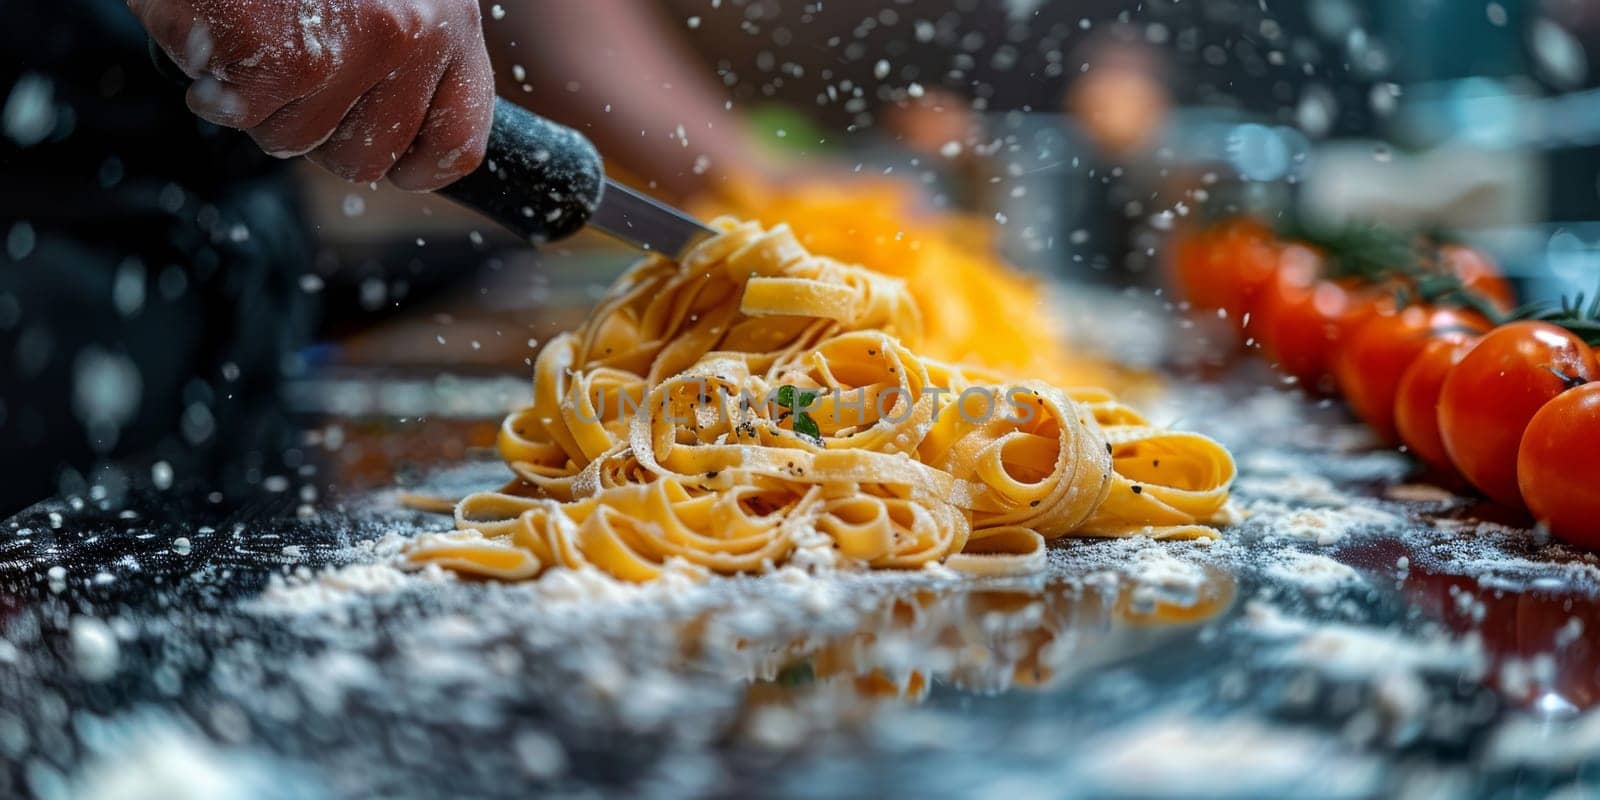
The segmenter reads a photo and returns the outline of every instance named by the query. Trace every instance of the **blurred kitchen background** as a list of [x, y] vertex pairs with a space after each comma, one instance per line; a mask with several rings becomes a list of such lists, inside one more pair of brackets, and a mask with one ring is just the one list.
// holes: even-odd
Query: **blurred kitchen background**
[[[523, 3], [485, 4], [485, 28], [516, 47], [522, 23], [554, 10], [593, 14], [596, 29], [616, 26], [618, 12], [669, 40], [776, 165], [772, 180], [890, 178], [917, 190], [927, 211], [990, 221], [1008, 258], [1021, 269], [1099, 295], [1159, 297], [1162, 247], [1171, 230], [1198, 218], [1241, 210], [1442, 229], [1486, 249], [1533, 299], [1592, 287], [1600, 269], [1600, 4], [1589, 0], [1007, 0], [637, 0], [588, 6], [575, 0]], [[256, 453], [233, 477], [247, 484], [302, 460], [300, 430], [275, 439], [280, 402], [244, 403], [254, 393], [286, 398], [289, 415], [326, 414], [404, 424], [407, 435], [383, 437], [380, 455], [347, 447], [344, 470], [390, 480], [389, 463], [447, 460], [492, 442], [496, 417], [526, 396], [530, 361], [542, 342], [573, 326], [634, 253], [588, 233], [536, 252], [443, 200], [339, 182], [304, 164], [262, 180], [293, 180], [295, 201], [232, 210], [233, 186], [209, 186], [210, 158], [241, 159], [227, 135], [207, 131], [194, 142], [139, 136], [145, 117], [182, 113], [180, 98], [152, 74], [121, 0], [75, 0], [50, 7], [0, 0], [12, 24], [1, 69], [0, 220], [7, 255], [0, 282], [0, 357], [8, 359], [0, 417], [12, 486], [5, 511], [51, 490], [74, 492], [129, 454], [151, 452], [176, 465], [209, 447]], [[108, 253], [57, 256], [51, 264], [102, 263], [77, 279], [39, 266], [57, 230], [111, 228], [90, 199], [136, 186], [141, 163], [163, 154], [188, 166], [183, 177], [145, 190], [152, 207], [204, 227], [223, 272], [236, 277], [256, 241], [295, 250], [302, 271], [212, 286], [216, 263], [197, 272], [181, 247], [171, 265]], [[497, 63], [502, 92], [551, 117], [588, 130], [614, 108], [578, 75], [547, 67], [530, 51], [528, 63]], [[729, 186], [639, 182], [674, 202], [710, 204]], [[170, 377], [150, 365], [198, 335], [209, 344]], [[648, 175], [653, 151], [607, 151], [620, 175]], [[698, 139], [667, 119], [639, 136], [692, 149]], [[585, 70], [630, 70], [629, 54], [594, 48]], [[80, 143], [97, 135], [114, 156], [86, 159]], [[160, 319], [206, 319], [202, 331]], [[44, 384], [66, 386], [59, 395], [29, 393]]]
[[[816, 3], [799, 0], [663, 0], [653, 10], [718, 81], [766, 147], [797, 168], [895, 175], [922, 189], [929, 206], [993, 219], [1010, 261], [1028, 271], [1074, 283], [1155, 288], [1164, 234], [1188, 218], [1243, 209], [1334, 223], [1349, 220], [1446, 230], [1490, 251], [1531, 298], [1589, 288], [1600, 267], [1600, 84], [1589, 64], [1600, 56], [1600, 4], [1580, 0], [1391, 0], [1078, 2], [959, 0]], [[526, 342], [568, 328], [574, 318], [528, 314], [530, 303], [571, 310], [632, 256], [598, 237], [584, 237], [535, 255], [442, 202], [340, 184], [307, 170], [307, 192], [320, 243], [313, 282], [344, 317], [337, 357], [360, 360], [380, 341], [369, 325], [416, 334], [405, 355], [433, 365], [515, 364], [527, 357]], [[577, 122], [563, 103], [534, 103], [544, 114]], [[545, 75], [571, 97], [583, 98], [583, 87]]]

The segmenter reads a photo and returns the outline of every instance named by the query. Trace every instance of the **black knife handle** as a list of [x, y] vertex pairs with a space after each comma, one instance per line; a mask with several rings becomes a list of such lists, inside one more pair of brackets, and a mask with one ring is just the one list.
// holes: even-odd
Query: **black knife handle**
[[[437, 192], [483, 214], [534, 244], [560, 240], [583, 228], [599, 204], [603, 192], [605, 175], [602, 159], [592, 143], [576, 131], [546, 119], [498, 96], [484, 162], [474, 171]], [[146, 41], [151, 59], [160, 74], [186, 87], [191, 81], [151, 38]]]
[[485, 161], [476, 170], [437, 192], [490, 217], [534, 244], [562, 239], [582, 229], [599, 204], [604, 187], [603, 161], [594, 146], [577, 131], [550, 121], [503, 98], [497, 98]]

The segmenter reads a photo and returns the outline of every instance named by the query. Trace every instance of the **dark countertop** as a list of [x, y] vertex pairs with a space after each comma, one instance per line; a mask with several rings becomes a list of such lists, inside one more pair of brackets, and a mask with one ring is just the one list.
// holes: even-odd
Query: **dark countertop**
[[[14, 794], [241, 797], [338, 796], [1106, 796], [1533, 796], [1590, 779], [1600, 751], [1600, 647], [1600, 564], [1512, 525], [1477, 520], [1486, 510], [1420, 483], [1401, 455], [1375, 449], [1339, 410], [1255, 386], [1250, 375], [1179, 387], [1151, 413], [1221, 437], [1238, 455], [1243, 519], [1212, 546], [1139, 540], [1059, 542], [1043, 576], [980, 582], [931, 573], [726, 579], [686, 590], [659, 587], [595, 599], [580, 582], [501, 585], [396, 573], [381, 564], [399, 538], [449, 521], [399, 508], [389, 483], [447, 495], [502, 482], [505, 469], [483, 452], [515, 378], [410, 379], [347, 364], [290, 392], [307, 432], [300, 474], [265, 478], [257, 497], [220, 502], [197, 484], [157, 488], [146, 473], [129, 474], [126, 494], [106, 489], [44, 503], [0, 525], [0, 782]], [[425, 411], [414, 415], [359, 402], [365, 396]]]

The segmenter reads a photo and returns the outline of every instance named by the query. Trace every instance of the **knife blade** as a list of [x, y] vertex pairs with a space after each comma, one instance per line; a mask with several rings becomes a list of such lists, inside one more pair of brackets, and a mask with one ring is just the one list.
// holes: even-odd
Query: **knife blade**
[[607, 177], [598, 206], [589, 218], [589, 225], [625, 243], [647, 252], [657, 253], [675, 261], [679, 260], [703, 240], [714, 235], [714, 231], [684, 212], [655, 200]]

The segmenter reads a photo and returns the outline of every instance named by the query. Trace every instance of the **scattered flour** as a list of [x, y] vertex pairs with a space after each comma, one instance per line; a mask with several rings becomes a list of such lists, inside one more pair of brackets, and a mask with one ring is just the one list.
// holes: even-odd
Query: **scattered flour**
[[1274, 607], [1255, 600], [1246, 606], [1245, 615], [1247, 629], [1268, 639], [1283, 641], [1287, 645], [1278, 655], [1284, 663], [1313, 668], [1331, 677], [1352, 680], [1370, 680], [1390, 674], [1412, 672], [1450, 673], [1472, 678], [1482, 677], [1487, 668], [1487, 658], [1481, 639], [1474, 633], [1458, 639], [1442, 635], [1424, 638], [1415, 638], [1390, 629], [1320, 622], [1287, 616]]
[[[254, 613], [295, 615], [339, 611], [362, 599], [463, 583], [456, 574], [433, 563], [417, 568], [404, 562], [402, 550], [412, 537], [391, 534], [350, 547], [339, 556], [351, 563], [318, 569], [301, 566], [287, 575], [270, 577], [267, 587], [249, 606]], [[715, 588], [722, 579], [680, 559], [669, 559], [659, 580], [644, 584], [625, 582], [594, 568], [551, 568], [536, 580], [499, 585], [502, 591], [520, 593], [526, 602], [549, 606], [580, 606], [586, 611], [596, 611], [619, 604], [634, 604], [646, 607], [691, 604], [716, 594]], [[806, 587], [814, 596], [823, 582], [813, 579], [810, 571], [790, 564], [764, 577], [789, 588]], [[855, 574], [840, 569], [839, 575]]]
[[120, 662], [120, 649], [115, 634], [107, 624], [101, 620], [91, 616], [75, 616], [68, 627], [75, 667], [80, 675], [89, 681], [102, 681], [114, 675]]
[[1282, 554], [1267, 564], [1264, 571], [1267, 575], [1287, 584], [1295, 586], [1311, 594], [1327, 594], [1349, 585], [1360, 583], [1362, 579], [1356, 569], [1321, 554], [1291, 551]]
[[545, 732], [536, 730], [527, 730], [516, 735], [511, 745], [517, 754], [519, 764], [525, 773], [534, 778], [549, 779], [560, 776], [567, 770], [567, 755], [560, 742], [557, 738]]
[[281, 798], [322, 795], [310, 784], [304, 771], [286, 776], [259, 758], [218, 748], [188, 727], [154, 713], [141, 711], [109, 720], [87, 715], [81, 720], [82, 738], [93, 757], [69, 787], [39, 792], [43, 796], [67, 798], [118, 798], [122, 800], [223, 800], [251, 798]]
[[[1308, 540], [1320, 546], [1337, 545], [1351, 534], [1371, 529], [1396, 529], [1406, 524], [1405, 516], [1385, 510], [1342, 489], [1330, 477], [1309, 471], [1310, 457], [1304, 454], [1264, 451], [1248, 456], [1241, 464], [1242, 475], [1235, 483], [1235, 493], [1243, 499], [1243, 516], [1259, 525], [1266, 535]], [[1384, 473], [1393, 467], [1387, 459], [1378, 459], [1375, 465], [1356, 469], [1362, 478]]]
[[394, 593], [426, 584], [439, 584], [453, 581], [455, 575], [435, 566], [415, 572], [407, 572], [390, 563], [358, 563], [318, 570], [301, 567], [287, 577], [273, 576], [266, 588], [252, 607], [255, 611], [269, 613], [307, 613], [347, 604], [361, 597]]
[[1567, 769], [1593, 762], [1600, 749], [1600, 710], [1592, 710], [1567, 720], [1553, 720], [1539, 716], [1517, 716], [1505, 722], [1490, 741], [1487, 753], [1488, 763], [1500, 766], [1530, 766], [1554, 769]]
[[639, 584], [622, 581], [600, 570], [590, 567], [574, 569], [559, 567], [550, 569], [537, 580], [526, 585], [539, 600], [546, 603], [593, 604], [622, 603], [679, 596], [702, 587], [711, 579], [708, 573], [680, 559], [668, 560], [659, 579], [647, 584]]
[[1135, 724], [1090, 744], [1081, 759], [1082, 769], [1099, 794], [1146, 796], [1193, 796], [1200, 789], [1203, 796], [1292, 796], [1308, 790], [1318, 797], [1365, 797], [1375, 792], [1381, 773], [1376, 763], [1355, 753], [1336, 738], [1319, 736], [1249, 718], [1202, 719], [1188, 716], [1164, 715]]
[[426, 585], [436, 585], [456, 580], [454, 574], [436, 567], [412, 572], [401, 570], [397, 556], [410, 537], [395, 532], [379, 538], [359, 543], [335, 555], [345, 564], [319, 569], [301, 566], [286, 576], [273, 575], [260, 596], [249, 605], [256, 613], [283, 614], [310, 613], [341, 607], [361, 598], [394, 593]]
[[1385, 489], [1384, 496], [1389, 499], [1404, 502], [1430, 503], [1454, 505], [1464, 502], [1463, 498], [1445, 489], [1427, 484], [1408, 484], [1393, 485]]
[[1320, 546], [1336, 545], [1353, 533], [1379, 528], [1391, 529], [1403, 524], [1405, 520], [1394, 514], [1367, 506], [1351, 505], [1343, 508], [1314, 508], [1283, 512], [1273, 515], [1262, 515], [1262, 519], [1268, 520], [1270, 532], [1290, 537], [1312, 541]]
[[1435, 521], [1433, 529], [1412, 531], [1404, 538], [1414, 553], [1414, 560], [1438, 572], [1472, 577], [1487, 588], [1509, 591], [1532, 589], [1571, 592], [1600, 593], [1600, 556], [1550, 539], [1541, 533], [1484, 521], [1441, 519]]
[[1267, 477], [1247, 475], [1236, 480], [1235, 490], [1242, 495], [1305, 505], [1326, 506], [1335, 508], [1348, 506], [1351, 501], [1350, 495], [1337, 489], [1330, 479], [1311, 473], [1298, 472]]
[[1142, 540], [1148, 544], [1133, 552], [1127, 563], [1127, 575], [1142, 584], [1165, 589], [1191, 592], [1201, 587], [1205, 580], [1205, 572], [1200, 564], [1177, 557], [1172, 549], [1150, 540]]
[[1161, 600], [1175, 600], [1181, 603], [1193, 602], [1209, 580], [1205, 567], [1192, 558], [1185, 558], [1178, 553], [1191, 556], [1198, 551], [1191, 548], [1180, 551], [1172, 546], [1140, 537], [1137, 541], [1139, 548], [1133, 551], [1121, 568], [1119, 573], [1136, 584], [1131, 598], [1136, 606], [1145, 606]]

